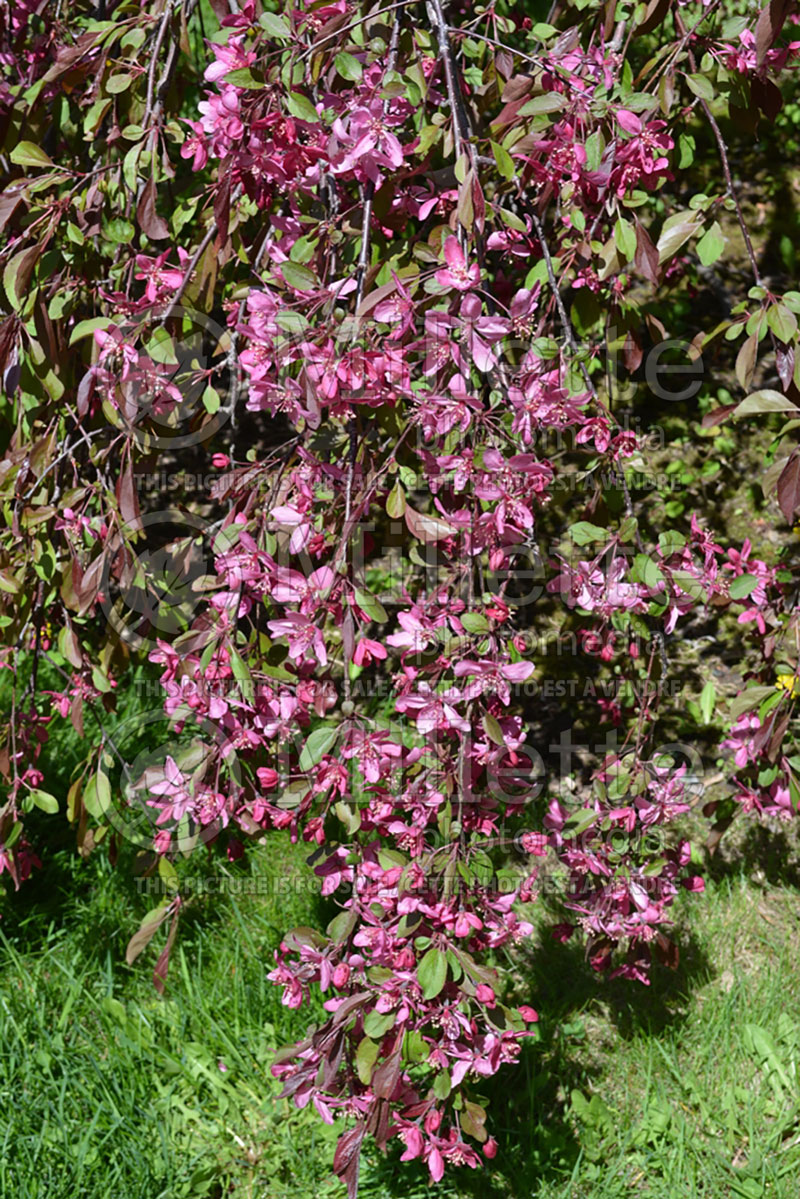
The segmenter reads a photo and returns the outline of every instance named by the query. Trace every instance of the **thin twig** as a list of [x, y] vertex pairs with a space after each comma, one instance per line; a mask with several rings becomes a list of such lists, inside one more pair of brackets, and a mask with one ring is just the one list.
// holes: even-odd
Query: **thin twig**
[[157, 32], [151, 55], [151, 59], [148, 74], [145, 112], [142, 122], [142, 127], [147, 129], [153, 111], [156, 88], [155, 80], [158, 60], [168, 25], [173, 15], [172, 0], [166, 0], [165, 7]]
[[456, 84], [456, 75], [449, 35], [449, 29], [443, 13], [441, 0], [428, 0], [428, 5], [434, 26], [444, 67], [446, 87], [453, 125], [454, 142], [459, 153], [468, 151], [469, 134]]
[[[718, 148], [728, 194], [734, 205], [737, 218], [757, 286], [763, 286], [763, 283], [748, 228], [744, 218], [738, 196], [734, 186], [725, 142], [718, 124], [707, 101], [700, 97], [700, 103], [714, 135]], [[689, 36], [680, 14], [676, 11], [674, 15], [679, 32], [687, 38]], [[693, 51], [688, 49], [688, 59], [693, 73], [697, 73], [697, 64]]]

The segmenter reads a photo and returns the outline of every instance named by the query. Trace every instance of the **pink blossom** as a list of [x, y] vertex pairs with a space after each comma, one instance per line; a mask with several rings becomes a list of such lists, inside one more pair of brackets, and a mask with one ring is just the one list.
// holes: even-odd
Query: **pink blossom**
[[467, 265], [467, 261], [461, 248], [456, 238], [451, 236], [446, 239], [444, 247], [444, 254], [446, 266], [435, 273], [435, 280], [442, 287], [446, 289], [454, 288], [459, 291], [468, 291], [477, 286], [480, 279], [480, 270], [477, 264]]

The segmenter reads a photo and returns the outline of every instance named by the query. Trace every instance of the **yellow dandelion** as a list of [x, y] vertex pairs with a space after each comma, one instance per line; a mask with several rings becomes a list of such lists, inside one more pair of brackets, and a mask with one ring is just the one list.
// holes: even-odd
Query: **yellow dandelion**
[[797, 676], [786, 673], [778, 675], [776, 683], [776, 688], [780, 690], [785, 690], [790, 692], [792, 699], [800, 695], [800, 681], [798, 681]]

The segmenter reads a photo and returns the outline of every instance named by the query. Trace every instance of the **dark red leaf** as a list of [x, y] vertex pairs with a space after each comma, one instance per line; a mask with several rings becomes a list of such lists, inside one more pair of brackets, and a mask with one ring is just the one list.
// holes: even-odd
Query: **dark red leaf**
[[91, 369], [84, 374], [79, 385], [77, 393], [77, 412], [80, 417], [85, 417], [90, 407], [94, 391], [95, 371]]
[[210, 5], [215, 14], [220, 22], [230, 15], [231, 11], [229, 4], [229, 0], [209, 0]]
[[623, 348], [623, 360], [625, 368], [631, 373], [637, 370], [643, 358], [643, 350], [639, 339], [636, 333], [632, 330], [628, 330]]
[[482, 234], [485, 224], [485, 200], [483, 190], [476, 174], [473, 179], [472, 190], [472, 196], [475, 227]]
[[716, 823], [712, 828], [705, 842], [705, 846], [711, 856], [715, 853], [723, 836], [732, 822], [731, 817]]
[[778, 344], [776, 350], [776, 365], [779, 377], [784, 391], [788, 388], [793, 376], [795, 361], [795, 350], [793, 345], [785, 346]]
[[772, 764], [776, 761], [782, 745], [790, 719], [790, 714], [788, 711], [781, 719], [776, 721], [769, 742], [767, 749], [767, 758]]
[[338, 13], [323, 25], [319, 29], [312, 45], [314, 46], [323, 45], [329, 41], [330, 35], [347, 22], [348, 16], [347, 12], [343, 11]]
[[83, 738], [84, 734], [83, 713], [83, 697], [80, 695], [76, 695], [71, 704], [69, 714], [72, 725], [79, 737]]
[[0, 232], [4, 228], [22, 201], [22, 196], [17, 192], [7, 192], [0, 195]]
[[338, 1140], [334, 1157], [333, 1169], [336, 1175], [346, 1183], [348, 1199], [357, 1199], [360, 1156], [361, 1148], [365, 1132], [365, 1127], [364, 1123], [359, 1123], [356, 1127], [343, 1134]]
[[400, 1050], [399, 1048], [379, 1066], [373, 1072], [371, 1083], [373, 1092], [378, 1098], [390, 1099], [400, 1077], [401, 1067]]
[[151, 240], [163, 240], [170, 236], [169, 228], [165, 220], [156, 213], [156, 187], [154, 178], [152, 174], [142, 193], [137, 206], [137, 220], [145, 235]]
[[121, 514], [128, 527], [132, 531], [138, 531], [142, 529], [137, 491], [130, 460], [128, 460], [117, 481], [116, 488], [116, 495], [119, 505]]
[[14, 365], [16, 357], [15, 351], [18, 337], [21, 327], [21, 322], [17, 314], [10, 314], [0, 325], [0, 375], [5, 373], [8, 364]]
[[63, 45], [57, 49], [54, 63], [48, 70], [44, 77], [45, 81], [53, 81], [74, 68], [97, 40], [97, 32], [87, 32], [78, 37], [74, 44], [69, 46]]
[[606, 0], [604, 16], [604, 21], [603, 34], [605, 41], [610, 41], [614, 28], [617, 4], [617, 0]]
[[637, 219], [636, 224], [636, 234], [637, 244], [634, 259], [635, 268], [650, 282], [657, 284], [659, 279], [659, 252], [643, 226]]
[[580, 41], [581, 33], [579, 26], [574, 25], [561, 34], [550, 49], [551, 56], [556, 60], [572, 52], [576, 47]]
[[166, 944], [157, 961], [153, 975], [153, 984], [159, 994], [163, 994], [167, 975], [170, 955], [176, 935], [180, 909], [176, 909], [173, 916]]
[[736, 408], [738, 404], [722, 405], [714, 409], [710, 412], [705, 414], [701, 422], [702, 427], [707, 428], [713, 427], [724, 422], [727, 418]]
[[94, 602], [98, 593], [105, 566], [105, 554], [101, 553], [97, 558], [93, 560], [82, 575], [79, 585], [74, 585], [80, 606], [80, 613], [84, 614]]
[[754, 76], [751, 81], [751, 95], [752, 103], [756, 109], [760, 109], [770, 121], [774, 121], [783, 106], [783, 97], [779, 88], [770, 80]]
[[52, 362], [57, 363], [59, 356], [55, 330], [47, 310], [47, 306], [43, 297], [38, 295], [34, 308], [34, 322], [38, 339], [43, 348], [48, 359]]
[[375, 1100], [366, 1118], [366, 1131], [373, 1136], [379, 1148], [385, 1148], [389, 1133], [389, 1102], [384, 1099]]
[[214, 213], [217, 224], [217, 236], [216, 243], [219, 248], [227, 241], [230, 213], [231, 175], [229, 162], [225, 161], [220, 166], [220, 182], [214, 198]]
[[788, 523], [792, 523], [797, 509], [800, 504], [800, 453], [796, 449], [790, 456], [778, 480], [777, 487], [778, 501], [782, 512]]
[[533, 80], [531, 76], [521, 75], [514, 75], [507, 82], [503, 88], [501, 96], [502, 103], [510, 103], [525, 96], [530, 92], [533, 85]]
[[126, 949], [126, 962], [130, 966], [150, 942], [155, 934], [167, 918], [170, 912], [166, 907], [145, 924], [144, 922], [130, 940]]
[[670, 4], [670, 0], [649, 0], [642, 20], [636, 28], [636, 33], [637, 37], [649, 33], [659, 25], [664, 19], [668, 11]]
[[768, 50], [773, 46], [779, 35], [789, 11], [791, 0], [770, 0], [761, 12], [755, 27], [755, 42], [757, 62], [759, 67], [763, 64]]

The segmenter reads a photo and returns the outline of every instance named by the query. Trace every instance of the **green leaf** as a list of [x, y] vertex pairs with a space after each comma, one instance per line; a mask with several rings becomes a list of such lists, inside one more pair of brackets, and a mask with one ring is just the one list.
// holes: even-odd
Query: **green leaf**
[[389, 619], [385, 609], [379, 600], [369, 592], [361, 589], [356, 589], [354, 597], [359, 608], [377, 623], [384, 623]]
[[686, 542], [686, 537], [678, 531], [670, 529], [659, 534], [658, 540], [659, 546], [664, 558], [668, 558], [685, 546]]
[[107, 678], [97, 666], [92, 666], [92, 681], [97, 690], [105, 694], [111, 692], [111, 687]]
[[515, 170], [513, 161], [507, 150], [496, 142], [492, 141], [491, 146], [494, 157], [499, 173], [505, 180], [510, 181], [514, 178]]
[[314, 290], [318, 285], [317, 276], [305, 266], [289, 261], [281, 263], [279, 268], [286, 283], [295, 290], [306, 291]]
[[679, 156], [678, 165], [679, 169], [684, 169], [692, 164], [696, 145], [694, 137], [687, 134], [680, 134], [678, 142], [679, 148]]
[[304, 772], [313, 768], [335, 744], [338, 734], [338, 729], [327, 726], [314, 730], [307, 739], [301, 752], [299, 762], [299, 769]]
[[435, 947], [431, 947], [424, 955], [417, 967], [417, 976], [422, 989], [423, 997], [427, 1000], [435, 998], [442, 990], [445, 984], [447, 976], [447, 956]]
[[129, 87], [133, 81], [133, 76], [126, 73], [119, 73], [110, 76], [105, 85], [105, 89], [108, 94], [113, 95], [119, 94], [125, 91]]
[[297, 239], [294, 243], [291, 249], [290, 254], [291, 261], [300, 264], [304, 264], [310, 261], [314, 256], [318, 243], [318, 239], [307, 236], [304, 236]]
[[386, 513], [393, 519], [398, 519], [402, 517], [405, 511], [406, 503], [405, 492], [400, 481], [398, 479], [389, 494], [386, 501]]
[[696, 74], [686, 76], [687, 84], [694, 95], [707, 102], [713, 101], [714, 97], [714, 90], [710, 80], [704, 75]]
[[59, 804], [57, 798], [48, 792], [38, 789], [32, 789], [29, 793], [31, 799], [34, 805], [49, 814], [56, 814], [59, 809]]
[[111, 106], [113, 100], [109, 97], [102, 97], [89, 106], [84, 115], [83, 122], [84, 140], [90, 141], [94, 140], [97, 131], [106, 113]]
[[117, 217], [105, 223], [103, 227], [103, 231], [108, 240], [116, 244], [128, 244], [132, 242], [135, 236], [136, 232], [135, 226], [129, 221], [121, 217]]
[[598, 813], [593, 809], [581, 809], [570, 814], [564, 824], [563, 828], [564, 834], [570, 837], [575, 837], [579, 836], [599, 820]]
[[632, 223], [621, 217], [615, 223], [614, 238], [616, 247], [627, 261], [632, 261], [636, 253], [637, 243], [636, 231]]
[[634, 559], [634, 567], [639, 580], [649, 589], [658, 591], [664, 580], [664, 576], [660, 568], [655, 561], [645, 554], [639, 552]]
[[701, 693], [700, 700], [700, 710], [705, 724], [709, 724], [714, 711], [716, 700], [716, 693], [714, 683], [710, 681], [705, 684]]
[[387, 1031], [395, 1025], [396, 1019], [396, 1012], [392, 1011], [387, 1013], [383, 1013], [373, 1010], [366, 1015], [364, 1022], [364, 1030], [368, 1037], [379, 1039], [383, 1037]]
[[316, 110], [310, 100], [301, 93], [291, 92], [287, 98], [287, 103], [290, 113], [297, 119], [314, 124], [319, 124], [319, 117]]
[[506, 744], [502, 729], [497, 719], [488, 712], [482, 717], [482, 724], [485, 731], [490, 740], [496, 745], [505, 747]]
[[586, 157], [586, 166], [588, 170], [593, 171], [599, 169], [600, 164], [606, 145], [605, 139], [600, 130], [596, 130], [587, 139], [584, 146]]
[[595, 542], [599, 542], [608, 540], [608, 530], [587, 522], [583, 521], [575, 524], [570, 530], [570, 535], [575, 544], [582, 546]]
[[656, 245], [659, 255], [660, 264], [670, 258], [697, 232], [703, 215], [693, 210], [685, 211], [675, 214], [666, 220], [663, 226]]
[[360, 1041], [356, 1053], [356, 1069], [360, 1080], [364, 1085], [368, 1086], [371, 1080], [374, 1066], [378, 1056], [379, 1046], [367, 1036]]
[[469, 633], [478, 634], [484, 634], [490, 631], [490, 627], [486, 617], [479, 613], [469, 612], [463, 614], [460, 618], [462, 625]]
[[278, 326], [284, 331], [293, 335], [299, 335], [305, 332], [309, 323], [306, 317], [301, 312], [285, 311], [276, 314], [275, 319]]
[[111, 806], [111, 791], [108, 777], [103, 769], [99, 767], [84, 791], [83, 800], [84, 805], [91, 815], [98, 819], [103, 819], [105, 815]]
[[794, 339], [797, 333], [798, 324], [796, 315], [784, 304], [778, 303], [771, 306], [767, 311], [767, 323], [769, 327], [782, 342], [789, 343]]
[[445, 1070], [439, 1072], [434, 1080], [433, 1089], [434, 1095], [439, 1099], [443, 1101], [449, 1097], [452, 1087], [451, 1078], [449, 1072]]
[[5, 847], [7, 850], [12, 848], [13, 846], [19, 838], [23, 830], [22, 822], [16, 821], [11, 830], [5, 837]]
[[79, 340], [91, 335], [97, 330], [106, 330], [114, 324], [112, 318], [100, 316], [83, 320], [77, 323], [72, 330], [70, 335], [69, 342], [70, 346]]
[[202, 397], [203, 404], [206, 410], [210, 415], [214, 415], [220, 408], [221, 404], [221, 398], [219, 394], [214, 388], [208, 385], [204, 391]]
[[147, 36], [146, 30], [140, 27], [136, 27], [127, 31], [121, 38], [120, 45], [123, 50], [136, 50], [143, 44]]
[[567, 105], [567, 97], [557, 92], [549, 92], [532, 98], [520, 108], [518, 116], [526, 116], [559, 111]]
[[240, 88], [245, 88], [251, 90], [258, 90], [263, 89], [266, 85], [265, 81], [253, 73], [249, 67], [234, 69], [225, 76], [225, 82]]
[[405, 1034], [402, 1053], [405, 1060], [413, 1062], [422, 1062], [427, 1060], [430, 1051], [427, 1043], [420, 1032], [417, 1030], [411, 1030]]
[[757, 577], [751, 574], [746, 573], [739, 576], [732, 581], [729, 588], [729, 594], [732, 599], [743, 599], [750, 595], [758, 584], [759, 580]]
[[54, 166], [52, 159], [37, 145], [28, 141], [20, 141], [10, 151], [10, 161], [16, 165], [38, 167], [50, 167]]
[[143, 143], [135, 143], [126, 153], [123, 160], [123, 176], [129, 191], [136, 194], [137, 186], [139, 162], [143, 151]]
[[288, 38], [292, 37], [292, 29], [287, 19], [283, 16], [269, 12], [263, 12], [259, 19], [259, 23], [268, 35], [268, 36], [280, 38]]
[[697, 243], [697, 252], [703, 266], [709, 266], [720, 258], [724, 250], [726, 241], [719, 224], [716, 220]]
[[732, 415], [736, 417], [765, 413], [787, 411], [797, 412], [796, 405], [781, 393], [770, 389], [764, 389], [753, 393], [738, 404]]
[[735, 720], [746, 712], [755, 710], [764, 699], [776, 694], [775, 687], [756, 686], [745, 690], [734, 698], [730, 704], [730, 711], [731, 719]]
[[337, 73], [346, 80], [356, 82], [361, 80], [363, 73], [363, 68], [360, 62], [352, 55], [346, 52], [341, 52], [335, 55], [334, 63]]
[[235, 678], [245, 689], [245, 695], [252, 695], [252, 677], [248, 667], [237, 651], [230, 649], [229, 652], [230, 665]]
[[333, 918], [327, 927], [327, 933], [333, 942], [340, 945], [344, 944], [356, 925], [357, 919], [356, 913], [351, 909], [339, 912], [337, 916]]

